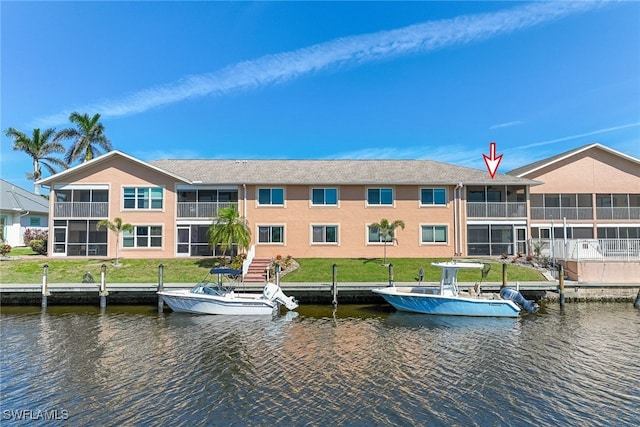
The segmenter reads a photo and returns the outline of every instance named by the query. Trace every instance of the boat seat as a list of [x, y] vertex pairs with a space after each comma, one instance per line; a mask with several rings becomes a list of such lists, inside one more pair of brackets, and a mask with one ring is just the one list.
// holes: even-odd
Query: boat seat
[[218, 292], [210, 287], [204, 287], [203, 290], [205, 294], [210, 295], [217, 295], [218, 293]]
[[479, 285], [477, 282], [474, 286], [469, 288], [468, 291], [469, 295], [474, 297], [479, 296]]

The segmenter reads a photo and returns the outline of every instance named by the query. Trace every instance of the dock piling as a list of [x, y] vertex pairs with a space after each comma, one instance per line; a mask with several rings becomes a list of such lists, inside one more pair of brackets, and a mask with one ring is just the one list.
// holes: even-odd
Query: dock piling
[[101, 278], [99, 295], [100, 297], [100, 308], [105, 308], [106, 306], [106, 297], [108, 296], [108, 292], [106, 289], [106, 265], [102, 263], [101, 268]]
[[[157, 287], [158, 292], [163, 291], [163, 274], [164, 266], [163, 264], [159, 264], [158, 269], [158, 289]], [[163, 297], [162, 295], [158, 295], [158, 312], [161, 313], [163, 312], [164, 302]]]
[[501, 288], [503, 288], [507, 286], [508, 277], [507, 276], [507, 264], [505, 263], [503, 263], [502, 268], [502, 283]]
[[338, 303], [337, 298], [338, 291], [337, 282], [337, 264], [334, 263], [332, 266], [332, 286], [333, 304], [335, 307]]
[[48, 289], [48, 264], [44, 264], [43, 269], [42, 287], [41, 306], [42, 308], [46, 308], [48, 303], [47, 298], [50, 294], [50, 293]]
[[395, 286], [394, 281], [394, 277], [393, 264], [389, 264], [389, 286]]
[[559, 299], [560, 307], [563, 308], [565, 304], [565, 296], [564, 275], [564, 269], [562, 264], [560, 264], [559, 267]]
[[639, 290], [634, 303], [634, 307], [640, 309], [640, 288]]

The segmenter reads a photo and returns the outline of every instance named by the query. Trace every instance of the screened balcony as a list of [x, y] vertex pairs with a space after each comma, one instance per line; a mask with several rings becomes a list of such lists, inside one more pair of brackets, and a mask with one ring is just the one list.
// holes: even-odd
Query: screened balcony
[[471, 202], [467, 204], [467, 216], [476, 218], [480, 217], [495, 218], [526, 218], [526, 202]]
[[584, 193], [571, 193], [565, 194], [551, 193], [545, 194], [531, 194], [531, 219], [540, 220], [561, 220], [565, 218], [568, 220], [592, 220], [594, 215], [592, 194]]
[[107, 218], [109, 213], [109, 194], [107, 188], [94, 188], [86, 186], [77, 186], [79, 187], [58, 189], [55, 190], [55, 201], [53, 205], [53, 214], [54, 218]]
[[54, 218], [108, 218], [108, 202], [54, 202]]
[[469, 186], [467, 189], [467, 218], [527, 218], [527, 213], [526, 194], [524, 186]]
[[238, 207], [238, 202], [177, 202], [177, 218], [210, 218], [218, 216], [220, 209], [226, 208], [232, 206]]
[[192, 188], [178, 188], [177, 199], [177, 218], [211, 218], [219, 215], [221, 209], [233, 206], [238, 207], [238, 190], [234, 188]]
[[571, 220], [588, 220], [593, 219], [593, 208], [589, 207], [571, 207], [567, 208], [551, 207], [531, 207], [531, 219], [539, 219], [556, 220], [564, 218]]

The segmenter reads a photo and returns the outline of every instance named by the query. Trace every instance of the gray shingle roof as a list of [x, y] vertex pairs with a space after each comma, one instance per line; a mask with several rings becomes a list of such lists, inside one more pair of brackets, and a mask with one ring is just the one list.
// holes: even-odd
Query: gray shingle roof
[[162, 159], [148, 162], [153, 166], [190, 180], [195, 183], [200, 182], [204, 184], [263, 184], [340, 185], [357, 184], [361, 185], [440, 184], [489, 185], [493, 184], [514, 185], [536, 185], [540, 182], [504, 174], [496, 174], [493, 180], [487, 171], [427, 160], [262, 160], [258, 159], [246, 160], [184, 159]]
[[28, 211], [32, 213], [48, 213], [49, 209], [48, 202], [44, 197], [31, 193], [4, 180], [0, 179], [0, 210], [9, 211], [15, 211], [24, 212]]

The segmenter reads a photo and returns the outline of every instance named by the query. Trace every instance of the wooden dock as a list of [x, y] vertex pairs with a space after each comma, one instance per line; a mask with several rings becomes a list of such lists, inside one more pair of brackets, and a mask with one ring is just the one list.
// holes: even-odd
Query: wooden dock
[[[0, 284], [0, 304], [13, 305], [39, 305], [98, 304], [155, 304], [158, 300], [157, 292], [159, 283], [48, 283], [44, 290], [42, 284]], [[280, 282], [281, 287], [286, 295], [292, 295], [302, 303], [322, 304], [334, 302], [334, 291], [338, 303], [384, 303], [383, 299], [372, 292], [372, 289], [389, 286], [388, 282], [340, 282], [335, 284], [327, 282], [314, 283]], [[612, 300], [633, 301], [637, 294], [640, 284], [620, 284], [616, 285], [588, 284], [565, 281], [565, 292], [569, 301], [596, 300]], [[527, 299], [556, 301], [558, 294], [558, 281], [527, 282], [508, 284], [508, 288], [519, 289]], [[261, 292], [265, 284], [249, 283], [236, 285], [236, 292]], [[164, 290], [194, 287], [193, 283], [162, 283]], [[482, 292], [499, 292], [502, 283], [483, 283]], [[396, 282], [395, 286], [417, 286], [418, 282]], [[473, 287], [475, 283], [460, 283], [459, 287], [463, 291]], [[422, 282], [422, 286], [436, 286], [438, 282]]]

